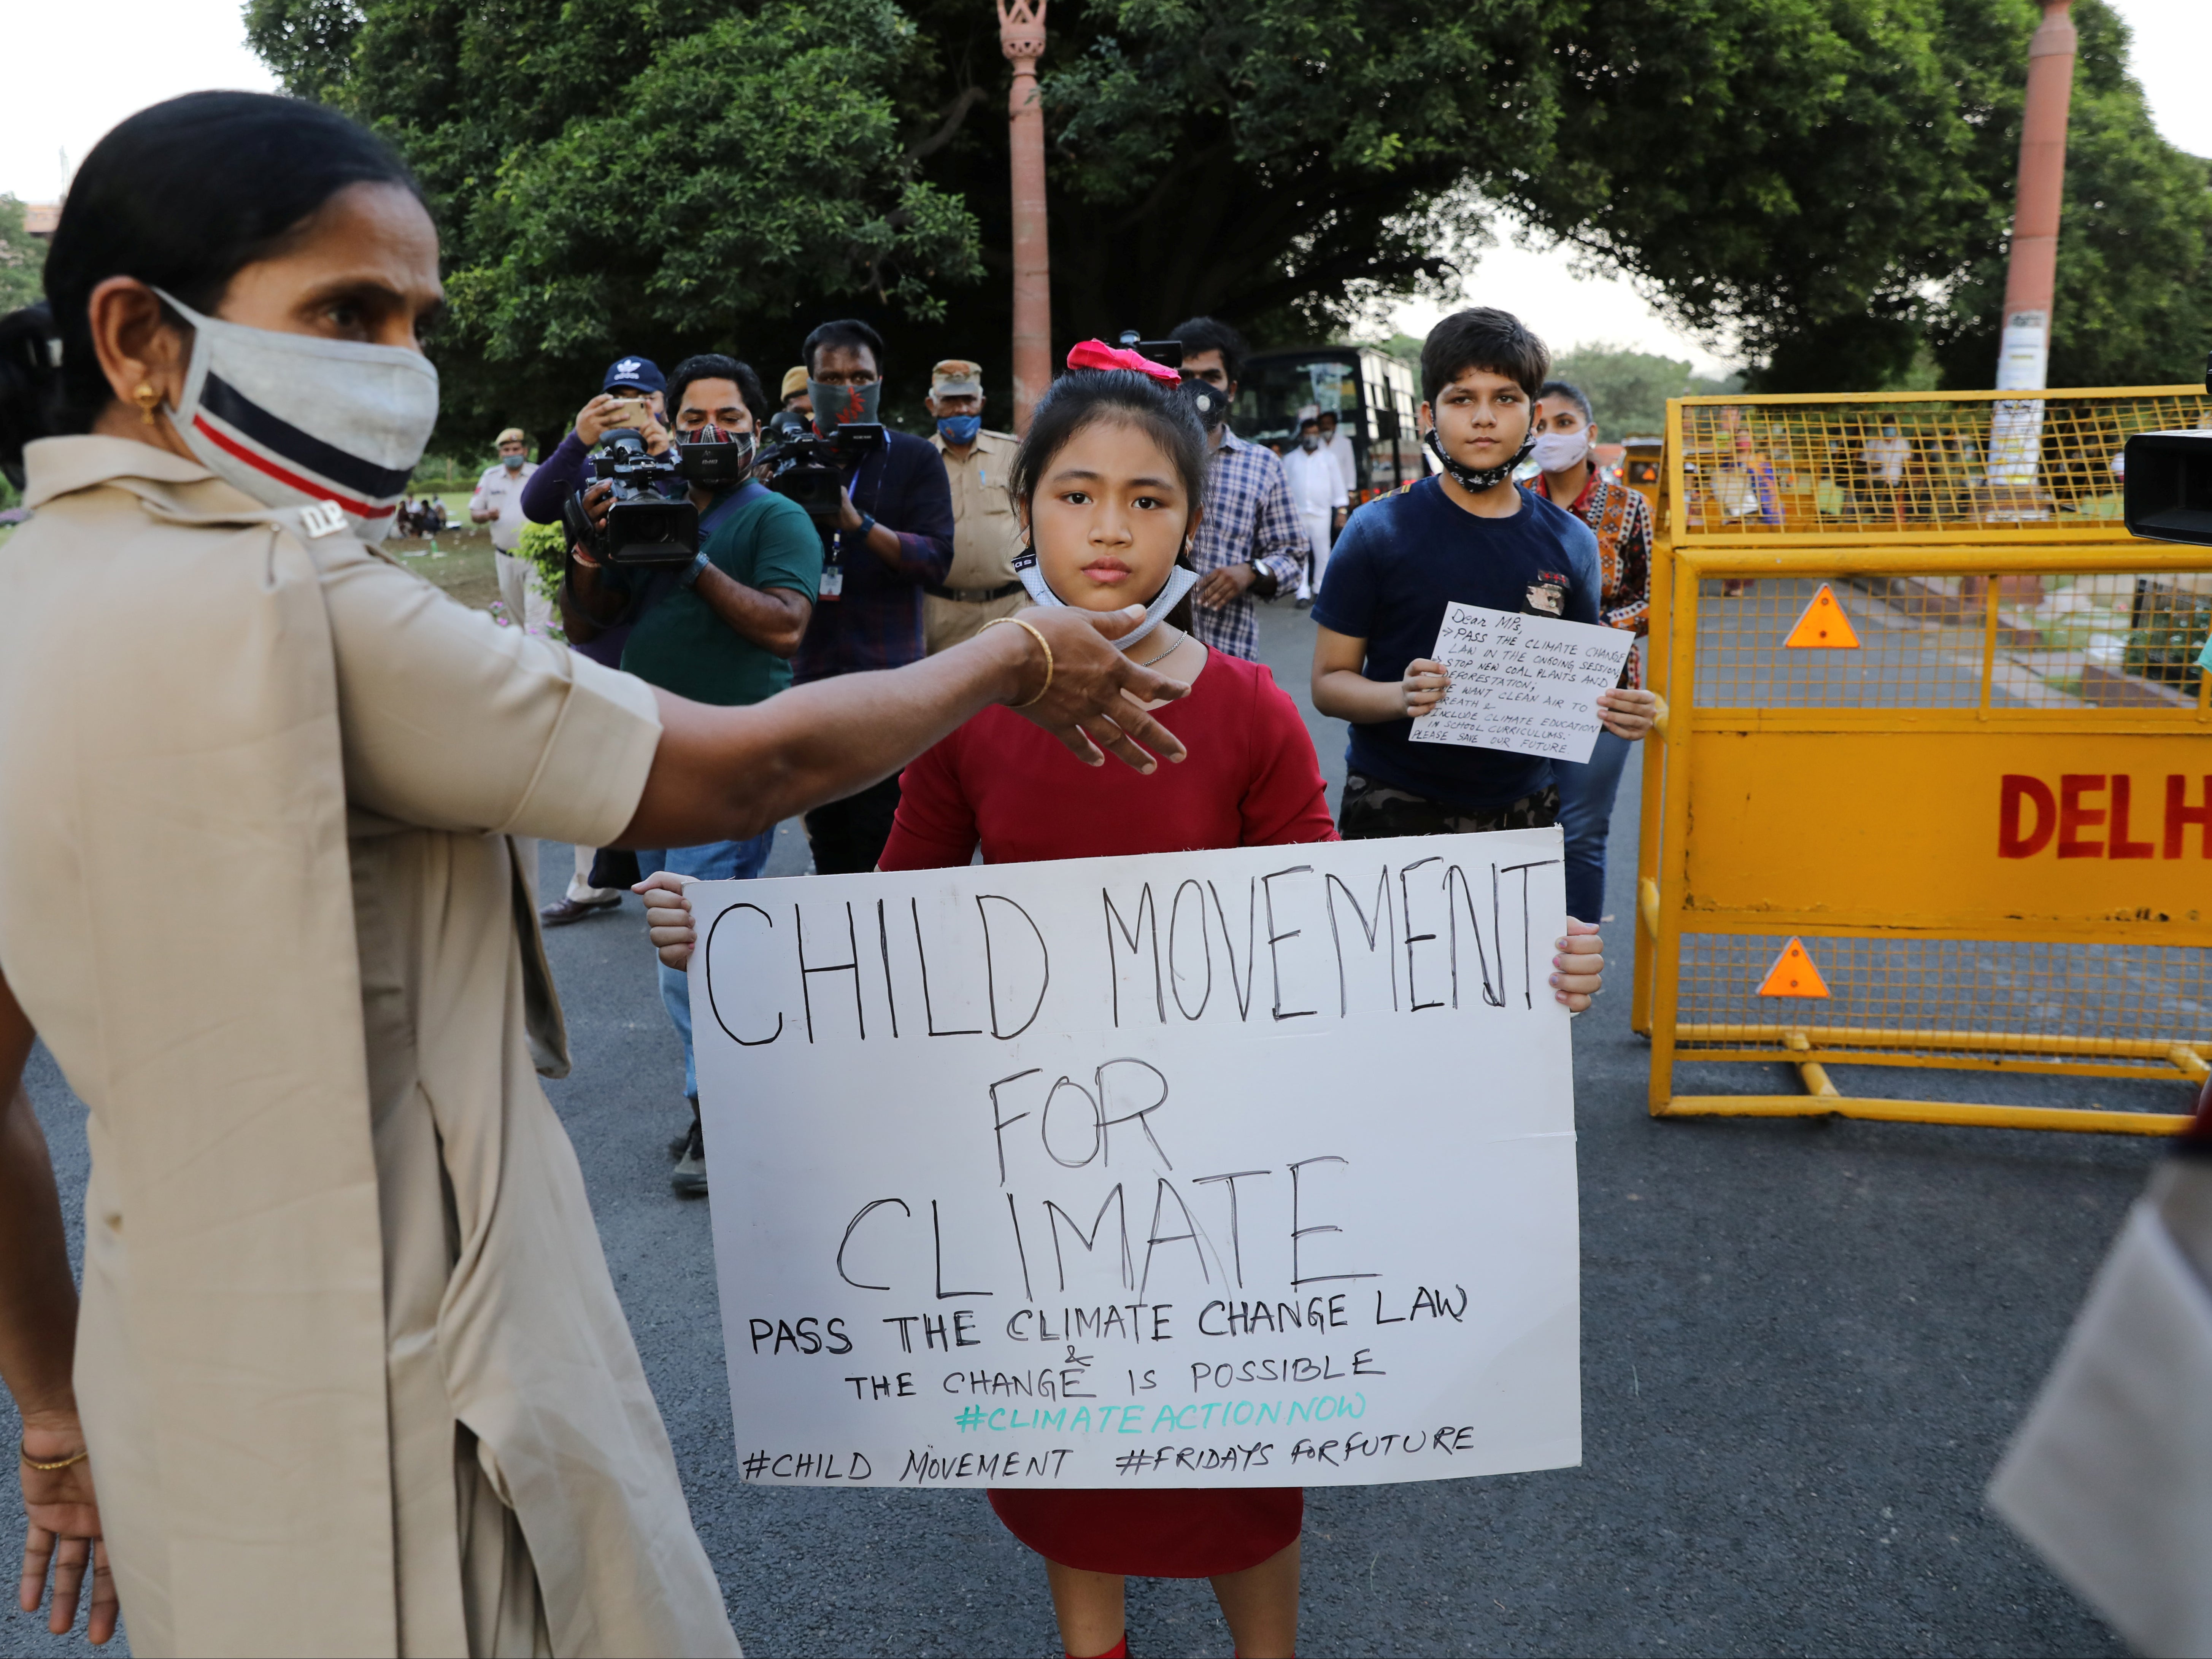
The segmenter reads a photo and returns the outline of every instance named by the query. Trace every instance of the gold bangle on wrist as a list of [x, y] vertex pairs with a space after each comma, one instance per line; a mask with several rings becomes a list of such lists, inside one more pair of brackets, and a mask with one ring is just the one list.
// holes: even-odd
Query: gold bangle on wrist
[[986, 623], [979, 633], [1000, 623], [1008, 623], [1023, 628], [1036, 641], [1044, 655], [1046, 672], [1044, 682], [1036, 693], [1025, 702], [1007, 705], [1015, 709], [1026, 708], [1041, 701], [1051, 688], [1055, 670], [1054, 658], [1048, 642], [1040, 630], [1031, 624], [1018, 617], [1000, 617]]
[[73, 1455], [58, 1461], [46, 1462], [32, 1458], [27, 1451], [26, 1442], [19, 1437], [19, 1455], [22, 1463], [32, 1469], [41, 1472], [53, 1472], [61, 1470], [86, 1461], [89, 1455], [88, 1448], [82, 1450]]

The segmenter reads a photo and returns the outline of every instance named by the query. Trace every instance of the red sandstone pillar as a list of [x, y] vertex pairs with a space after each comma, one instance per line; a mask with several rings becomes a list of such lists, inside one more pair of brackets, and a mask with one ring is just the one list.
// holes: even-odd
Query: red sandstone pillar
[[1046, 46], [1045, 0], [996, 0], [1003, 52], [1013, 66], [1013, 79], [1009, 105], [1012, 175], [1013, 277], [1012, 351], [1014, 386], [1014, 430], [1025, 435], [1035, 406], [1051, 380], [1049, 268], [1043, 133], [1035, 67]]
[[[2000, 354], [1996, 382], [1998, 390], [2040, 389], [2047, 382], [2057, 248], [2063, 202], [2066, 137], [2076, 39], [2067, 0], [2044, 0], [2045, 17], [2032, 40]], [[1997, 404], [1993, 410], [1989, 472], [1991, 484], [2033, 487], [2037, 477], [2043, 407], [2039, 400]], [[2025, 501], [2004, 516], [2033, 512]]]

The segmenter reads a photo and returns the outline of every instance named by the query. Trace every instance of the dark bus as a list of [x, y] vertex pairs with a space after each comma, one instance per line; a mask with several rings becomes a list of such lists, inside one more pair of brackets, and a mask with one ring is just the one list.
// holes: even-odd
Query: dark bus
[[1397, 359], [1370, 348], [1327, 344], [1303, 349], [1260, 352], [1246, 359], [1231, 415], [1235, 430], [1242, 438], [1281, 448], [1297, 444], [1298, 411], [1308, 404], [1338, 416], [1340, 431], [1352, 441], [1360, 486], [1353, 496], [1355, 505], [1425, 476], [1429, 470], [1416, 433], [1417, 383], [1413, 371]]

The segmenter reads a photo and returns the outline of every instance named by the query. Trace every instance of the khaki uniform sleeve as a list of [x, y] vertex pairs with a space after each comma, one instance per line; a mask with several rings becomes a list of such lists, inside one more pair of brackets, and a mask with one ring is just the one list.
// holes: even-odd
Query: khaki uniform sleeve
[[320, 567], [337, 664], [349, 803], [392, 819], [426, 828], [518, 834], [598, 847], [612, 842], [635, 815], [661, 732], [654, 693], [642, 682], [461, 605], [425, 581], [350, 543], [312, 548]]

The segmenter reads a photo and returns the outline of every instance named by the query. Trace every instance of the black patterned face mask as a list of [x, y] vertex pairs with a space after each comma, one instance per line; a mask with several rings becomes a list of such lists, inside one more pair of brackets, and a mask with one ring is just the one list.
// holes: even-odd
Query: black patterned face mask
[[1472, 469], [1457, 461], [1444, 451], [1433, 425], [1425, 436], [1424, 444], [1441, 464], [1445, 472], [1463, 488], [1476, 494], [1487, 490], [1506, 478], [1534, 450], [1533, 423], [1531, 432], [1526, 436], [1521, 448], [1509, 461], [1492, 469]]

